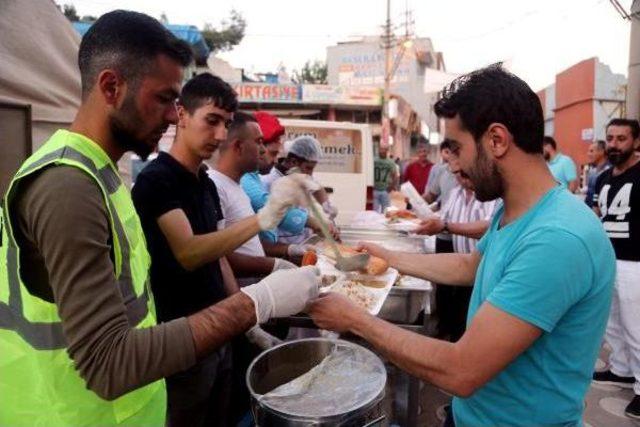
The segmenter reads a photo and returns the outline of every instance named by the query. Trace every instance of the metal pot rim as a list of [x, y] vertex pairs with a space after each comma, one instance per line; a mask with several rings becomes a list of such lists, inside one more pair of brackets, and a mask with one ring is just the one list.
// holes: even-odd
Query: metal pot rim
[[248, 368], [245, 376], [245, 380], [252, 399], [263, 409], [278, 415], [294, 419], [308, 419], [311, 417], [302, 417], [291, 414], [284, 413], [261, 403], [250, 382], [250, 375], [256, 363], [260, 360], [267, 354], [277, 350], [278, 348], [302, 342], [329, 342], [337, 345], [341, 345], [358, 348], [360, 350], [364, 350], [372, 355], [385, 374], [385, 381], [383, 386], [375, 398], [357, 407], [346, 413], [329, 415], [320, 417], [324, 421], [336, 418], [345, 417], [349, 418], [362, 410], [373, 406], [381, 401], [385, 394], [386, 382], [386, 369], [381, 359], [374, 353], [370, 350], [360, 345], [341, 339], [331, 339], [319, 337], [317, 338], [306, 338], [285, 342], [266, 350], [259, 354], [251, 363]]

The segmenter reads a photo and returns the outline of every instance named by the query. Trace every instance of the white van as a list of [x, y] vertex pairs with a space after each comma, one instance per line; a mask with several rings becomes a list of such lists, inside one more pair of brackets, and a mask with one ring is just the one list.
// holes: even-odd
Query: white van
[[314, 176], [323, 186], [333, 188], [333, 194], [329, 197], [339, 211], [336, 221], [338, 225], [345, 226], [350, 224], [353, 217], [357, 212], [366, 210], [367, 198], [367, 188], [373, 186], [373, 145], [370, 125], [345, 122], [306, 120], [280, 119], [281, 123], [286, 129], [283, 140], [290, 140], [301, 135], [311, 135], [319, 141], [323, 149], [323, 156], [314, 171]]

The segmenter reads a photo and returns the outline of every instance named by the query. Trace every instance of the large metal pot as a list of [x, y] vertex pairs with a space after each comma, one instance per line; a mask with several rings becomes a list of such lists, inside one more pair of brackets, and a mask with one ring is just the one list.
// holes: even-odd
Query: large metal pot
[[[382, 402], [386, 380], [386, 373], [382, 361], [370, 351], [361, 346], [342, 340], [331, 340], [323, 338], [311, 338], [287, 342], [265, 351], [254, 360], [249, 367], [246, 378], [251, 397], [251, 407], [254, 419], [258, 426], [330, 426], [351, 427], [378, 426], [385, 419], [382, 409]], [[384, 374], [384, 381], [377, 395], [368, 401], [363, 402], [348, 413], [330, 414], [325, 416], [309, 417], [289, 414], [276, 410], [260, 399], [261, 395], [265, 394], [282, 385], [287, 383], [304, 374], [317, 365], [334, 349], [336, 345], [350, 346], [358, 351], [367, 352], [372, 358], [373, 363], [377, 363]]]

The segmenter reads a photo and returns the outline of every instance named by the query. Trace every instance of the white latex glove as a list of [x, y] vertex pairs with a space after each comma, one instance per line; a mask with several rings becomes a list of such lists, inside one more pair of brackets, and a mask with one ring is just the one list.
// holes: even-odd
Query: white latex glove
[[298, 256], [302, 256], [308, 251], [315, 251], [315, 247], [313, 246], [314, 245], [301, 243], [302, 244], [290, 244], [287, 248], [287, 254], [289, 257]]
[[289, 316], [301, 312], [310, 300], [315, 298], [319, 295], [320, 271], [314, 266], [306, 266], [301, 268], [276, 271], [257, 283], [240, 289], [253, 300], [256, 311], [257, 324], [264, 323], [273, 318]]
[[261, 230], [269, 230], [274, 228], [279, 224], [286, 213], [287, 209], [293, 206], [306, 206], [307, 200], [304, 192], [316, 191], [321, 187], [316, 183], [307, 175], [298, 173], [286, 176], [279, 179], [272, 184], [269, 198], [266, 204], [258, 213], [258, 220]]
[[299, 267], [293, 263], [281, 258], [273, 258], [275, 259], [274, 266], [272, 270], [272, 273], [278, 270], [281, 270], [294, 269]]
[[249, 342], [257, 346], [262, 350], [266, 350], [275, 346], [282, 343], [283, 341], [276, 337], [263, 330], [258, 324], [247, 331], [245, 335]]
[[333, 206], [329, 200], [326, 200], [322, 205], [323, 210], [331, 220], [334, 220], [335, 218], [338, 214], [338, 209], [334, 206]]

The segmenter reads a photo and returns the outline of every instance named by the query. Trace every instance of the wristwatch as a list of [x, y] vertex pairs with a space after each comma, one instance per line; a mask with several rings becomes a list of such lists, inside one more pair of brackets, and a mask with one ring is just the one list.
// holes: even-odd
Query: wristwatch
[[444, 224], [443, 228], [443, 232], [448, 233], [450, 233], [448, 221], [446, 220], [442, 223]]

